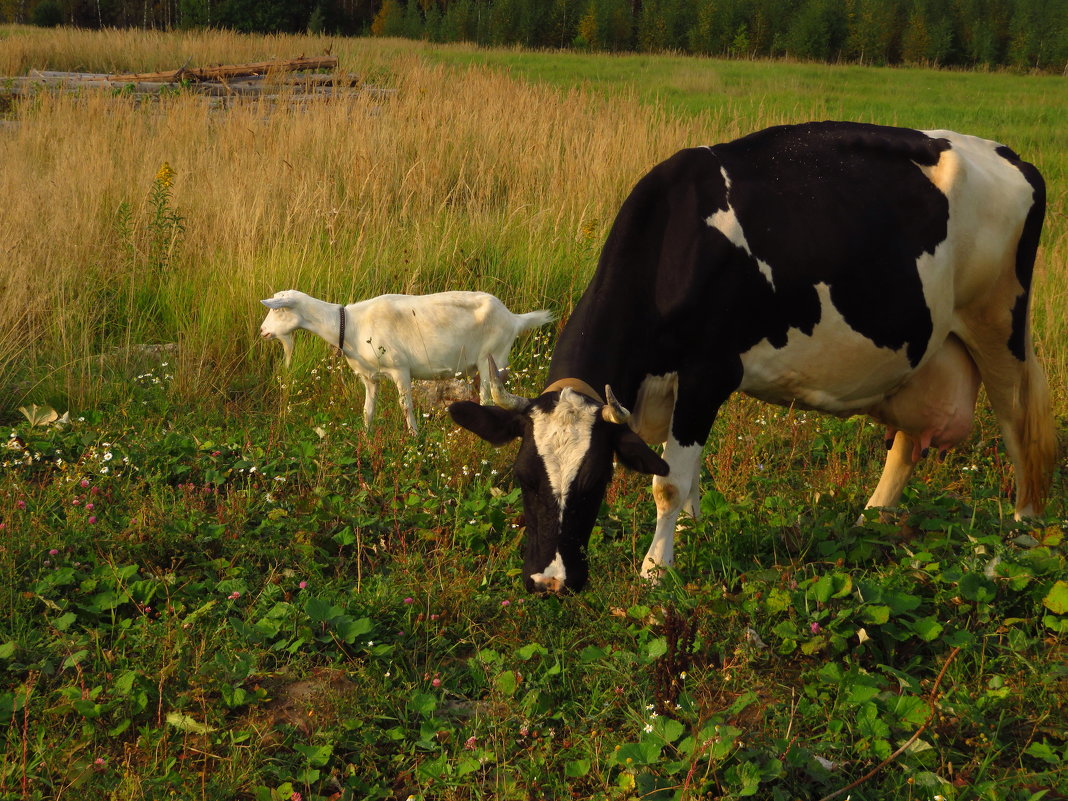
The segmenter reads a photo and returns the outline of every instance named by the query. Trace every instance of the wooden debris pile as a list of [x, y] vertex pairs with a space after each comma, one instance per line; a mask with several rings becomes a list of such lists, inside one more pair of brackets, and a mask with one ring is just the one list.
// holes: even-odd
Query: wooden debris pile
[[32, 70], [28, 76], [0, 78], [0, 95], [15, 96], [28, 95], [43, 91], [78, 92], [97, 89], [132, 95], [138, 99], [146, 99], [180, 91], [185, 91], [210, 96], [214, 105], [224, 105], [230, 100], [243, 97], [296, 100], [337, 96], [354, 92], [371, 92], [377, 95], [387, 95], [389, 91], [365, 85], [358, 76], [338, 72], [338, 59], [332, 56], [325, 56], [196, 68], [184, 66], [174, 70], [150, 73], [107, 74]]

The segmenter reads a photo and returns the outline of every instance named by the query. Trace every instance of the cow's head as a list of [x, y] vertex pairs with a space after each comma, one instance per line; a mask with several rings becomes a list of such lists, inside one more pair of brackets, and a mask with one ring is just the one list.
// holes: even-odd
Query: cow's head
[[526, 529], [523, 575], [528, 591], [562, 593], [581, 590], [588, 578], [587, 543], [612, 473], [614, 457], [631, 469], [648, 474], [667, 475], [668, 465], [627, 426], [628, 413], [613, 397], [610, 387], [606, 387], [607, 404], [569, 387], [548, 391], [533, 400], [508, 394], [492, 369], [490, 384], [496, 406], [483, 406], [468, 400], [452, 404], [448, 409], [454, 421], [497, 447], [519, 437], [521, 441], [513, 471], [522, 491]]
[[266, 339], [276, 339], [282, 344], [285, 356], [284, 364], [289, 367], [293, 350], [293, 332], [302, 325], [303, 320], [299, 310], [300, 303], [305, 294], [295, 290], [284, 290], [267, 299], [260, 300], [269, 310], [260, 327], [260, 336]]

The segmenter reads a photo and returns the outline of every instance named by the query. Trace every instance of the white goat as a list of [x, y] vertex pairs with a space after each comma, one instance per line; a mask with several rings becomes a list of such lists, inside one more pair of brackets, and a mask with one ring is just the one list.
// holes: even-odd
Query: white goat
[[485, 292], [455, 291], [426, 295], [384, 295], [345, 306], [328, 303], [296, 290], [284, 290], [261, 302], [270, 309], [260, 328], [261, 337], [281, 341], [287, 367], [291, 361], [294, 330], [302, 328], [316, 334], [329, 343], [341, 348], [348, 363], [365, 387], [364, 424], [370, 428], [376, 406], [377, 376], [388, 376], [397, 387], [410, 431], [418, 431], [411, 391], [411, 379], [439, 379], [479, 372], [481, 379], [480, 391], [483, 404], [489, 404], [489, 356], [500, 366], [507, 366], [510, 350], [517, 335], [552, 321], [554, 315], [544, 310], [521, 314], [511, 313], [498, 298]]

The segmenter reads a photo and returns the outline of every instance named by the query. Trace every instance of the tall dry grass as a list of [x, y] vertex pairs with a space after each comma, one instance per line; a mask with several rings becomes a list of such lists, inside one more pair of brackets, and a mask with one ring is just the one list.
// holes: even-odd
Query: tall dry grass
[[[458, 74], [388, 47], [362, 54], [365, 74], [375, 74], [391, 95], [360, 93], [313, 104], [251, 101], [214, 111], [198, 96], [180, 96], [137, 105], [130, 97], [91, 92], [76, 96], [41, 95], [16, 106], [13, 124], [0, 135], [1, 228], [6, 232], [7, 291], [0, 295], [0, 314], [22, 322], [0, 332], [0, 359], [29, 368], [12, 400], [60, 392], [84, 402], [102, 365], [97, 354], [147, 335], [181, 343], [186, 376], [222, 389], [268, 352], [254, 341], [262, 297], [291, 286], [341, 302], [387, 291], [421, 292], [466, 287], [493, 290], [516, 308], [565, 303], [585, 282], [606, 226], [631, 182], [662, 155], [693, 139], [697, 123], [672, 119], [633, 100], [611, 103], [580, 91], [563, 94], [476, 68]], [[145, 231], [153, 214], [147, 196], [164, 161], [176, 171], [170, 203], [184, 220], [174, 259], [160, 275], [118, 232], [119, 209], [128, 203], [135, 231]], [[150, 70], [183, 58], [190, 36], [110, 32], [85, 40], [110, 52], [145, 47], [157, 54], [136, 65]], [[47, 65], [95, 70], [135, 66], [74, 56], [85, 33], [59, 31]], [[209, 33], [202, 52], [225, 52], [231, 62], [266, 56], [242, 37]], [[278, 38], [279, 53], [307, 52], [308, 40]], [[34, 62], [25, 51], [18, 64]], [[143, 325], [150, 311], [156, 325]]]
[[[182, 95], [139, 104], [132, 97], [95, 92], [58, 96], [44, 94], [18, 103], [0, 133], [0, 225], [4, 266], [0, 316], [11, 323], [0, 330], [0, 409], [28, 401], [87, 405], [102, 388], [101, 373], [123, 365], [102, 355], [146, 342], [180, 342], [179, 386], [193, 399], [254, 387], [272, 351], [255, 340], [263, 296], [293, 286], [334, 301], [349, 301], [386, 291], [429, 292], [453, 287], [491, 290], [517, 310], [550, 305], [565, 313], [591, 275], [604, 234], [628, 189], [648, 168], [680, 147], [729, 139], [760, 126], [732, 115], [727, 106], [697, 114], [674, 114], [633, 97], [531, 85], [477, 66], [458, 71], [430, 63], [416, 43], [295, 36], [256, 37], [220, 32], [188, 33], [7, 29], [0, 50], [0, 73], [21, 74], [32, 68], [95, 71], [139, 71], [335, 52], [342, 70], [359, 74], [389, 94], [359, 93], [315, 103], [246, 101], [215, 111], [200, 96]], [[1063, 410], [1065, 261], [1064, 193], [1053, 192], [1047, 244], [1040, 268], [1036, 331], [1055, 374], [1054, 394]], [[148, 255], [154, 209], [148, 196], [164, 161], [176, 171], [168, 203], [182, 218], [184, 233], [173, 236], [173, 256], [161, 268]], [[769, 107], [759, 125], [809, 118], [802, 96], [788, 109]], [[129, 230], [122, 232], [122, 208], [129, 208]]]

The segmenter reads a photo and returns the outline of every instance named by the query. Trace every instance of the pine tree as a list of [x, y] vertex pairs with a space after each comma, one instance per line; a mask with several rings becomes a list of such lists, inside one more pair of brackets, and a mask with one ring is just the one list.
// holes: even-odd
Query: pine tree
[[372, 22], [371, 29], [372, 34], [376, 36], [393, 37], [403, 36], [405, 28], [404, 22], [405, 8], [398, 0], [383, 0], [382, 6]]

